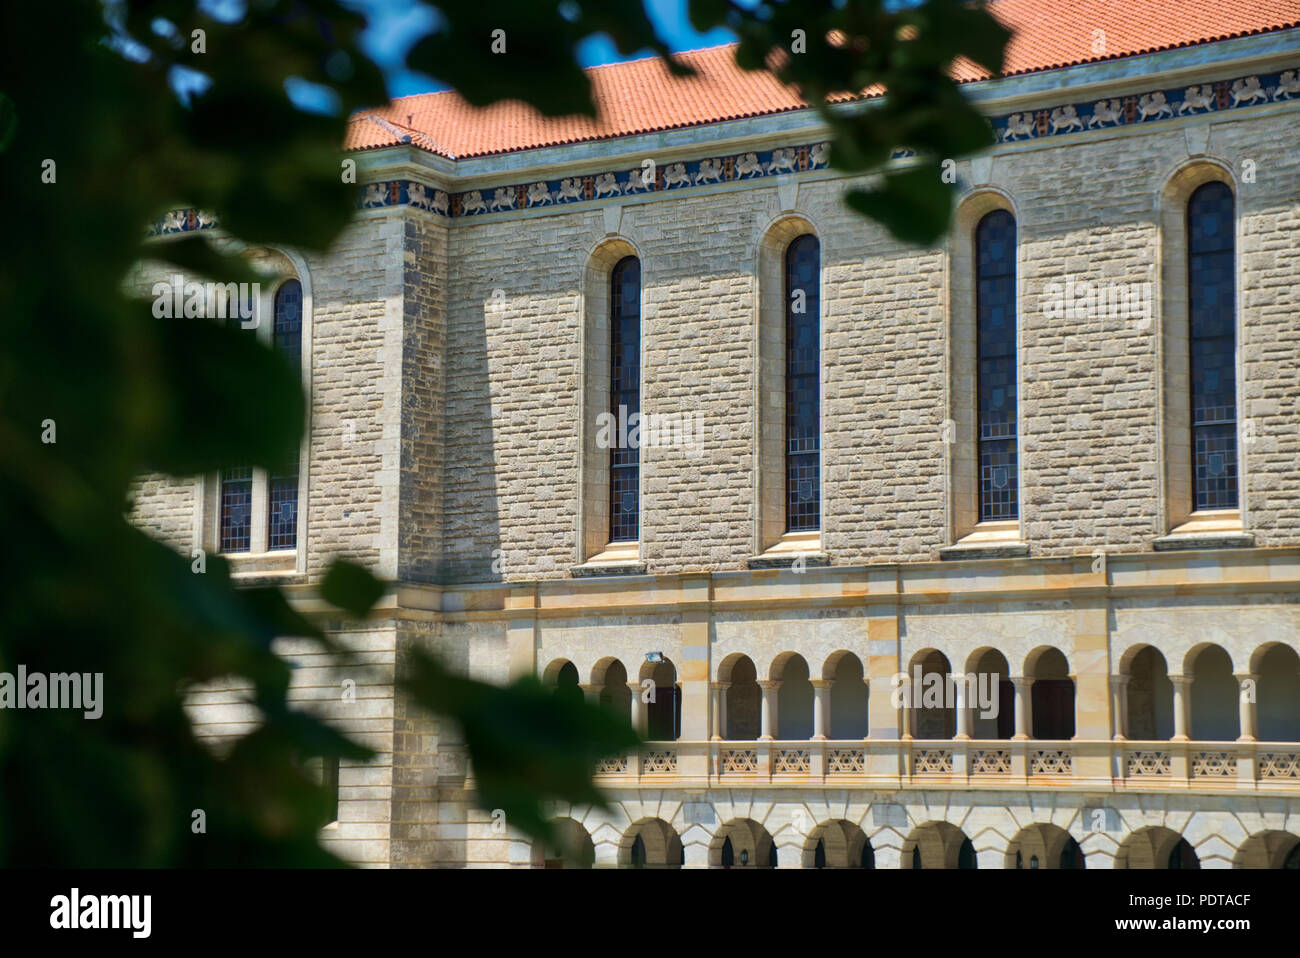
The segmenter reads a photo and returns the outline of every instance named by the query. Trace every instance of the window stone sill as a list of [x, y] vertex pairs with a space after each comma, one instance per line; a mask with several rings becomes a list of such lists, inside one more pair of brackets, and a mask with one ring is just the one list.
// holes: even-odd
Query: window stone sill
[[819, 552], [797, 553], [793, 552], [777, 553], [771, 552], [756, 556], [749, 557], [747, 561], [748, 569], [790, 569], [796, 561], [802, 560], [804, 567], [826, 567], [830, 564], [829, 557], [825, 552]]
[[631, 561], [594, 563], [587, 563], [571, 567], [570, 572], [571, 576], [577, 578], [616, 576], [643, 575], [647, 572], [647, 565], [644, 561], [635, 560]]
[[237, 577], [259, 577], [292, 575], [297, 573], [297, 550], [278, 550], [264, 553], [222, 553], [221, 556], [229, 562], [231, 575]]
[[939, 559], [946, 561], [1016, 558], [1028, 556], [1030, 552], [1028, 545], [1016, 539], [1000, 542], [993, 541], [966, 545], [956, 544], [939, 548]]
[[1152, 544], [1154, 551], [1201, 550], [1213, 550], [1229, 548], [1249, 548], [1254, 546], [1255, 542], [1253, 534], [1245, 532], [1228, 532], [1207, 532], [1187, 534], [1170, 534], [1153, 540]]

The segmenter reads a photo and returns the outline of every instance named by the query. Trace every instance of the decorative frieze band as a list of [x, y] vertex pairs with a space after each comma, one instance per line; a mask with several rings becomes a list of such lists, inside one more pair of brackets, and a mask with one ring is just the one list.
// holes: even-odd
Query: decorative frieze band
[[[829, 143], [816, 143], [659, 164], [648, 161], [637, 168], [556, 179], [511, 184], [452, 193], [412, 180], [389, 180], [366, 185], [359, 203], [362, 210], [409, 205], [448, 218], [551, 207], [800, 173], [829, 167]], [[989, 118], [998, 143], [1048, 139], [1055, 136], [1166, 121], [1186, 116], [1234, 110], [1300, 97], [1300, 70], [1290, 70], [1088, 102], [1080, 102]], [[217, 221], [209, 214], [190, 210], [165, 213], [149, 230], [151, 235], [164, 235], [214, 227]], [[895, 160], [914, 155], [911, 150], [896, 151]]]

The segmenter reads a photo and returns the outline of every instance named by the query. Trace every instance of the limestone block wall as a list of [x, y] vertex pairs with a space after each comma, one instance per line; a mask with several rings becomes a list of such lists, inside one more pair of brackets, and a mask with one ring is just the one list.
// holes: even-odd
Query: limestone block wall
[[398, 522], [401, 442], [399, 413], [402, 384], [406, 228], [401, 213], [359, 217], [325, 258], [314, 261], [314, 280], [309, 508], [305, 511], [309, 578], [323, 574], [333, 556], [345, 556], [368, 566], [378, 575], [393, 579], [398, 569]]
[[[393, 766], [391, 866], [396, 867], [462, 867], [468, 861], [491, 863], [493, 856], [482, 851], [483, 846], [494, 849], [505, 833], [500, 822], [494, 824], [490, 809], [478, 809], [466, 784], [467, 754], [460, 728], [414, 705], [401, 693], [395, 700]], [[502, 684], [508, 679], [505, 623], [453, 613], [440, 622], [433, 616], [408, 610], [398, 637], [402, 651], [416, 646], [437, 656], [448, 667], [478, 680]]]
[[[943, 423], [954, 395], [952, 341], [961, 308], [953, 299], [952, 250], [972, 237], [960, 229], [935, 249], [907, 249], [846, 209], [841, 195], [856, 182], [822, 172], [802, 175], [796, 191], [761, 182], [725, 184], [712, 193], [611, 199], [603, 207], [456, 220], [449, 239], [446, 555], [454, 574], [517, 581], [566, 577], [576, 558], [584, 268], [602, 244], [618, 238], [637, 250], [643, 269], [643, 410], [703, 413], [708, 439], [701, 455], [674, 448], [642, 449], [642, 556], [654, 574], [743, 568], [754, 543], [756, 446], [755, 378], [761, 240], [786, 213], [810, 222], [822, 242], [823, 364], [823, 547], [835, 564], [930, 561], [952, 538]], [[990, 190], [1004, 196], [1018, 219], [1022, 537], [1036, 556], [1145, 551], [1170, 528], [1162, 457], [1162, 262], [1182, 252], [1162, 239], [1165, 184], [1181, 169], [1210, 162], [1230, 172], [1238, 203], [1243, 522], [1261, 546], [1294, 544], [1300, 531], [1300, 493], [1285, 479], [1300, 442], [1288, 372], [1300, 359], [1294, 316], [1295, 259], [1286, 252], [1300, 218], [1300, 166], [1281, 118], [1203, 115], [1159, 126], [1003, 145], [986, 161], [959, 164], [959, 188], [969, 202]], [[1046, 312], [1049, 282], [1152, 283], [1153, 316], [1059, 318]]]
[[[306, 639], [278, 639], [274, 650], [293, 666], [288, 699], [290, 704], [320, 717], [357, 742], [374, 750], [375, 757], [368, 763], [341, 761], [338, 776], [338, 821], [322, 829], [322, 844], [351, 862], [366, 866], [389, 866], [391, 859], [394, 775], [407, 740], [394, 731], [404, 725], [393, 689], [397, 634], [393, 622], [380, 619], [365, 626], [332, 624], [330, 635], [350, 651], [346, 657], [331, 655]], [[251, 688], [231, 680], [220, 680], [191, 691], [185, 706], [197, 736], [219, 751], [256, 728], [260, 721], [258, 710], [250, 702]]]
[[397, 502], [398, 576], [403, 581], [431, 582], [440, 575], [443, 546], [442, 506], [447, 475], [444, 471], [446, 367], [445, 363], [448, 227], [439, 218], [412, 210], [403, 213], [404, 225], [401, 356], [397, 392], [400, 396], [399, 497]]
[[445, 438], [442, 469], [447, 478], [443, 534], [448, 573], [478, 581], [504, 577], [523, 581], [544, 569], [553, 578], [575, 562], [577, 499], [580, 285], [585, 257], [578, 251], [594, 243], [599, 214], [541, 219], [521, 228], [521, 223], [501, 223], [487, 232], [458, 222], [449, 236]]
[[197, 480], [159, 475], [149, 475], [137, 479], [130, 493], [135, 521], [148, 533], [184, 555], [189, 556], [195, 543], [196, 512], [199, 490]]

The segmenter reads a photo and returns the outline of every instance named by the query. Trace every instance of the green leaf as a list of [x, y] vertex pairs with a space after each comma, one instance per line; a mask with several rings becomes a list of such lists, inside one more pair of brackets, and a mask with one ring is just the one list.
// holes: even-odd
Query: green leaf
[[508, 824], [540, 840], [551, 840], [551, 831], [544, 802], [554, 800], [605, 807], [605, 800], [591, 780], [595, 759], [633, 749], [639, 741], [626, 719], [584, 701], [556, 695], [531, 676], [503, 688], [453, 674], [421, 648], [406, 651], [399, 679], [402, 688], [423, 706], [458, 723], [471, 756], [478, 803], [482, 808], [503, 810]]
[[221, 252], [213, 247], [208, 237], [198, 233], [190, 233], [173, 238], [168, 238], [150, 247], [150, 252], [155, 258], [180, 268], [196, 279], [200, 278], [215, 281], [253, 284], [267, 282], [267, 277], [252, 268], [247, 258], [239, 254]]
[[899, 172], [891, 172], [885, 176], [881, 187], [875, 190], [854, 190], [847, 194], [846, 201], [852, 208], [882, 223], [895, 236], [903, 241], [920, 245], [933, 244], [943, 236], [950, 222], [952, 205], [952, 192], [941, 181], [941, 166], [936, 162]]
[[323, 598], [354, 616], [361, 618], [368, 616], [374, 605], [384, 593], [386, 587], [363, 566], [347, 560], [337, 559], [332, 563], [321, 584], [321, 594]]
[[149, 319], [156, 348], [151, 371], [158, 386], [138, 414], [149, 422], [148, 434], [142, 442], [140, 459], [147, 467], [179, 475], [193, 475], [242, 463], [273, 469], [296, 460], [305, 414], [305, 400], [297, 374], [280, 355], [258, 342], [251, 330], [232, 328], [207, 318]]
[[724, 25], [728, 8], [727, 0], [689, 0], [688, 10], [690, 22], [693, 29], [700, 33], [706, 33], [713, 28]]
[[18, 120], [16, 108], [12, 100], [0, 90], [0, 153], [4, 152], [9, 146], [17, 132]]

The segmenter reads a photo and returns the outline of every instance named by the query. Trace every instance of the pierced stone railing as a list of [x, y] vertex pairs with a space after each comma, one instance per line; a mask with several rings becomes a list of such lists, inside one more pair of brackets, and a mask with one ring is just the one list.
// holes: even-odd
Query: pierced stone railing
[[756, 773], [758, 769], [758, 749], [723, 749], [720, 770], [724, 774], [741, 774]]
[[972, 748], [971, 753], [971, 774], [982, 774], [1008, 775], [1012, 772], [1011, 757], [1011, 750], [1003, 748]]
[[1238, 766], [1236, 757], [1232, 752], [1217, 750], [1200, 750], [1192, 753], [1191, 760], [1191, 774], [1193, 778], [1236, 778], [1238, 774]]
[[1300, 751], [1284, 752], [1264, 751], [1259, 753], [1258, 760], [1258, 777], [1262, 780], [1284, 781], [1289, 780], [1295, 781], [1300, 779]]
[[947, 774], [953, 772], [953, 750], [949, 748], [924, 748], [913, 751], [912, 773], [917, 775], [928, 774]]
[[1127, 751], [1125, 758], [1125, 775], [1132, 778], [1143, 777], [1167, 777], [1172, 776], [1172, 754], [1169, 750], [1157, 749]]
[[622, 774], [628, 772], [628, 758], [625, 754], [619, 756], [605, 757], [597, 761], [594, 772], [598, 775], [609, 774]]
[[1036, 748], [1030, 751], [1029, 774], [1034, 775], [1071, 775], [1073, 770], [1072, 753], [1065, 749], [1048, 749]]
[[827, 753], [827, 759], [826, 770], [827, 774], [860, 774], [866, 771], [866, 751], [861, 748], [828, 748]]
[[808, 774], [811, 769], [811, 750], [807, 748], [785, 748], [777, 750], [774, 758], [773, 771], [778, 774]]
[[1073, 740], [1067, 741], [955, 739], [921, 740], [895, 739], [769, 741], [686, 741], [645, 743], [639, 752], [600, 759], [593, 769], [603, 787], [678, 784], [706, 788], [715, 782], [750, 787], [802, 788], [813, 787], [1011, 789], [1147, 790], [1182, 789], [1251, 791], [1300, 795], [1300, 743]]
[[676, 750], [654, 750], [645, 752], [642, 761], [642, 774], [673, 774], [677, 772], [678, 766], [678, 756]]

